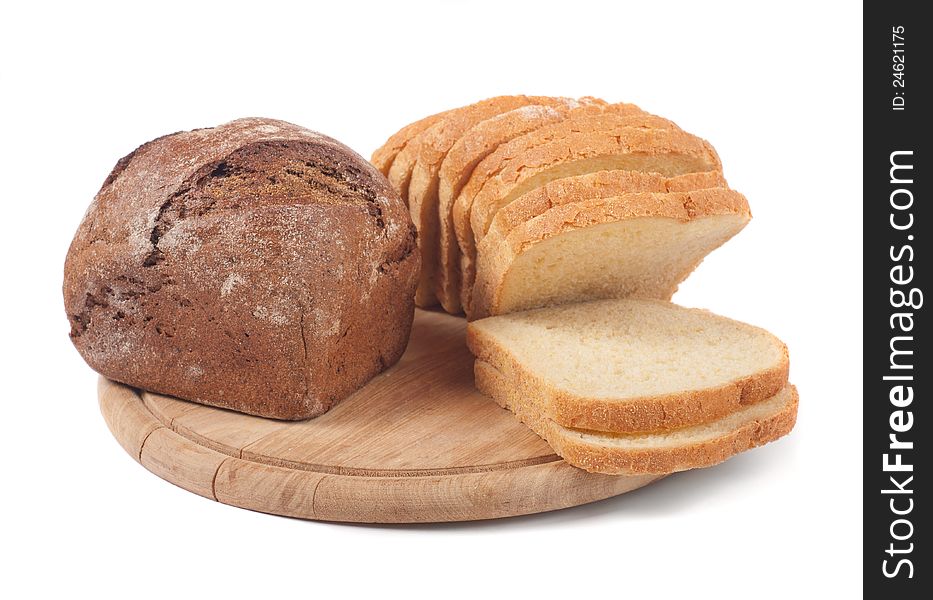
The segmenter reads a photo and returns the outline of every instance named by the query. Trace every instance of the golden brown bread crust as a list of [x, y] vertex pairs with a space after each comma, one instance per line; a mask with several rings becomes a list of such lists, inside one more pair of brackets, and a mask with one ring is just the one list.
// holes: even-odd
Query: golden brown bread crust
[[485, 157], [474, 167], [459, 193], [453, 201], [452, 216], [454, 223], [454, 232], [461, 246], [466, 243], [461, 237], [469, 234], [470, 210], [474, 198], [480, 191], [488, 179], [497, 174], [503, 162], [521, 154], [535, 147], [557, 139], [562, 139], [574, 132], [597, 130], [604, 121], [603, 114], [624, 119], [633, 115], [648, 115], [634, 104], [618, 103], [607, 105], [598, 102], [575, 108], [558, 121], [528, 131], [503, 143], [497, 144], [493, 151]]
[[446, 112], [443, 116], [410, 140], [398, 155], [389, 171], [389, 180], [409, 206], [411, 217], [418, 231], [418, 242], [422, 258], [420, 279], [416, 296], [416, 306], [429, 307], [438, 303], [434, 291], [434, 279], [437, 260], [437, 190], [438, 186], [437, 173], [447, 152], [460, 136], [476, 123], [518, 107], [541, 102], [554, 102], [551, 98], [520, 96], [502, 96], [489, 99]]
[[471, 209], [475, 196], [479, 193], [490, 178], [498, 174], [504, 162], [521, 155], [535, 147], [557, 139], [562, 139], [574, 132], [587, 131], [600, 127], [599, 123], [604, 123], [604, 112], [611, 118], [626, 119], [633, 116], [643, 116], [648, 115], [634, 104], [619, 103], [608, 105], [590, 105], [577, 108], [571, 111], [563, 118], [553, 123], [536, 128], [498, 145], [493, 152], [487, 155], [472, 171], [455, 199], [451, 211], [451, 219], [454, 225], [453, 230], [458, 242], [459, 252], [463, 260], [472, 260], [472, 256], [463, 257], [466, 248], [473, 249], [473, 236], [470, 226]]
[[501, 144], [548, 124], [563, 119], [573, 111], [600, 111], [607, 105], [604, 101], [589, 97], [577, 100], [566, 98], [554, 98], [551, 102], [520, 107], [480, 122], [471, 128], [450, 148], [438, 172], [438, 263], [435, 280], [435, 294], [446, 311], [452, 314], [461, 313], [459, 272], [460, 268], [459, 247], [454, 233], [453, 208], [456, 199], [478, 164]]
[[373, 152], [370, 162], [384, 175], [388, 176], [391, 167], [398, 153], [402, 151], [410, 140], [445, 116], [448, 111], [444, 111], [424, 118], [409, 124], [402, 128], [394, 134], [379, 148]]
[[269, 417], [296, 419], [319, 415], [398, 359], [406, 346], [413, 315], [413, 295], [419, 261], [408, 211], [382, 175], [357, 154], [332, 139], [285, 122], [262, 119], [241, 119], [218, 127], [178, 133], [149, 142], [119, 161], [86, 213], [66, 257], [63, 292], [74, 345], [93, 369], [119, 382], [200, 402]]
[[739, 453], [774, 441], [790, 433], [795, 425], [799, 398], [793, 385], [793, 399], [778, 412], [762, 419], [753, 421], [713, 441], [690, 445], [660, 449], [628, 450], [622, 453], [609, 448], [589, 445], [573, 437], [550, 434], [549, 443], [556, 452], [571, 464], [588, 471], [609, 474], [664, 474], [716, 465]]
[[739, 453], [775, 440], [788, 434], [795, 426], [798, 403], [798, 396], [795, 386], [787, 385], [790, 396], [787, 403], [777, 411], [765, 417], [748, 422], [712, 440], [667, 447], [633, 448], [614, 448], [587, 443], [550, 419], [533, 403], [517, 400], [522, 391], [514, 388], [514, 382], [502, 376], [494, 366], [477, 359], [474, 369], [476, 384], [479, 391], [491, 397], [502, 407], [512, 411], [525, 424], [548, 442], [555, 452], [570, 464], [588, 471], [606, 474], [663, 474], [715, 465]]
[[572, 393], [552, 387], [524, 367], [507, 348], [471, 324], [467, 328], [467, 345], [478, 361], [486, 363], [501, 373], [508, 381], [509, 388], [518, 398], [533, 399], [547, 416], [561, 426], [611, 433], [637, 433], [673, 429], [705, 423], [729, 414], [740, 408], [772, 397], [787, 384], [789, 369], [789, 358], [786, 346], [782, 344], [783, 358], [775, 367], [716, 387], [657, 396], [634, 398], [621, 402], [603, 398], [580, 397]]
[[[515, 260], [534, 245], [562, 233], [600, 224], [640, 218], [668, 218], [683, 222], [712, 216], [733, 215], [745, 215], [746, 221], [752, 217], [746, 198], [738, 192], [723, 188], [711, 188], [680, 192], [654, 193], [650, 192], [624, 193], [614, 197], [597, 197], [602, 193], [615, 193], [613, 187], [603, 187], [594, 198], [565, 203], [560, 199], [558, 204], [536, 216], [530, 216], [531, 210], [544, 207], [549, 200], [549, 193], [539, 194], [540, 187], [534, 191], [535, 197], [530, 199], [528, 209], [520, 208], [515, 212], [530, 214], [528, 220], [519, 223], [504, 236], [499, 232], [512, 222], [512, 216], [504, 216], [498, 229], [492, 230], [478, 244], [475, 281], [467, 315], [470, 321], [501, 313], [501, 297], [505, 281]], [[670, 179], [655, 175], [655, 183], [659, 187], [669, 187], [672, 181], [679, 180], [676, 186], [686, 186], [693, 182], [710, 183], [720, 178], [713, 174], [698, 176], [694, 174]], [[634, 176], [642, 188], [651, 188], [651, 177]], [[624, 179], [623, 172], [601, 172], [611, 179]], [[567, 189], [572, 178], [556, 181], [558, 190]], [[699, 265], [693, 265], [680, 280], [673, 282], [672, 294], [678, 284]]]
[[600, 133], [591, 132], [584, 135], [575, 134], [536, 148], [521, 156], [502, 162], [486, 181], [474, 198], [470, 214], [473, 234], [476, 241], [482, 239], [499, 208], [506, 205], [502, 199], [507, 198], [523, 183], [557, 165], [592, 157], [623, 155], [657, 156], [675, 154], [696, 157], [703, 171], [718, 170], [720, 166], [711, 147], [698, 138], [676, 129], [664, 129], [669, 122], [650, 115], [632, 115], [624, 117], [617, 117], [603, 124]]
[[624, 194], [644, 192], [687, 192], [695, 190], [714, 188], [728, 188], [727, 183], [721, 171], [698, 172], [669, 177], [656, 173], [614, 170], [597, 172], [554, 180], [517, 198], [497, 212], [486, 235], [504, 237], [515, 228], [557, 206], [602, 198], [617, 197]]

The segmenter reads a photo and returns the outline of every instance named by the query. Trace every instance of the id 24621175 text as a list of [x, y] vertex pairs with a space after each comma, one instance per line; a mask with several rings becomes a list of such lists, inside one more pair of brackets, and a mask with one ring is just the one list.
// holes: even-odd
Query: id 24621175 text
[[901, 25], [892, 27], [892, 84], [894, 91], [892, 98], [892, 110], [904, 110], [906, 105], [906, 90], [905, 67], [906, 48], [905, 31], [905, 27]]

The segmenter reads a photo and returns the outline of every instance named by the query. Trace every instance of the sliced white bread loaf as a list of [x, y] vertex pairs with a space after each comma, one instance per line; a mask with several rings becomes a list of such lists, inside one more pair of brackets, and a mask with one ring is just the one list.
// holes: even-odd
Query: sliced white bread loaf
[[[461, 253], [461, 301], [469, 315], [473, 283], [475, 279], [476, 241], [482, 239], [499, 209], [525, 193], [555, 180], [603, 170], [626, 170], [652, 172], [667, 176], [674, 176], [687, 173], [720, 170], [721, 166], [717, 155], [710, 145], [701, 139], [674, 128], [662, 129], [664, 122], [656, 117], [637, 115], [622, 116], [606, 113], [585, 118], [583, 123], [562, 128], [568, 121], [540, 129], [502, 146], [483, 161], [483, 172], [478, 168], [456, 202], [454, 222]], [[466, 192], [477, 189], [472, 179], [483, 179], [482, 185], [471, 199]], [[555, 134], [541, 133], [553, 128]]]
[[435, 123], [449, 112], [445, 112], [434, 114], [407, 125], [394, 134], [379, 148], [375, 150], [370, 161], [384, 175], [388, 176], [391, 166], [399, 152], [401, 152], [410, 140]]
[[454, 314], [461, 313], [459, 281], [459, 246], [456, 241], [453, 222], [453, 204], [479, 163], [503, 143], [553, 122], [559, 121], [574, 111], [600, 111], [607, 105], [604, 101], [593, 98], [582, 98], [578, 100], [567, 98], [557, 98], [555, 103], [528, 105], [503, 113], [474, 125], [450, 148], [438, 172], [438, 213], [439, 223], [438, 236], [439, 242], [435, 292], [438, 299], [447, 312]]
[[709, 253], [740, 231], [751, 218], [747, 202], [742, 194], [726, 188], [710, 188], [684, 192], [652, 192], [622, 193], [614, 197], [600, 197], [557, 205], [503, 233], [509, 220], [505, 219], [480, 242], [477, 257], [476, 279], [467, 313], [469, 319], [475, 319], [545, 306], [607, 298], [651, 298], [669, 300], [679, 285]]
[[490, 364], [477, 360], [474, 369], [477, 388], [494, 399], [502, 407], [513, 411], [520, 420], [548, 442], [555, 452], [570, 464], [588, 471], [616, 475], [649, 474], [665, 474], [718, 464], [736, 454], [778, 439], [791, 431], [796, 419], [798, 396], [795, 386], [787, 385], [772, 397], [741, 408], [721, 418], [705, 423], [672, 430], [635, 434], [615, 434], [567, 428], [551, 420], [539, 405], [521, 396], [510, 380]]
[[[436, 305], [435, 284], [438, 261], [438, 235], [439, 223], [438, 208], [439, 170], [451, 147], [473, 126], [488, 119], [523, 106], [536, 105], [563, 105], [565, 100], [558, 98], [527, 96], [504, 96], [487, 100], [451, 111], [412, 140], [395, 160], [401, 170], [413, 156], [407, 194], [408, 204], [412, 219], [418, 232], [418, 243], [421, 250], [421, 277], [416, 295], [416, 304], [422, 308]], [[405, 152], [412, 147], [412, 154]]]
[[549, 419], [565, 427], [616, 433], [644, 433], [708, 423], [775, 395], [786, 385], [789, 365], [786, 345], [765, 330], [696, 309], [685, 308], [663, 301], [626, 299], [597, 301], [495, 316], [468, 324], [466, 342], [476, 358], [500, 371], [520, 402], [535, 402]]

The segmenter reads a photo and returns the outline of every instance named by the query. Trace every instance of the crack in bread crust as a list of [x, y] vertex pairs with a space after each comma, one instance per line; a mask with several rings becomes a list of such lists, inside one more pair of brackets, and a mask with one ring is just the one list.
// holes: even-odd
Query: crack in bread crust
[[356, 153], [328, 137], [285, 122], [266, 119], [242, 119], [217, 127], [178, 133], [145, 144], [118, 162], [88, 209], [66, 257], [63, 292], [75, 346], [92, 368], [113, 380], [203, 403], [276, 418], [295, 419], [318, 415], [398, 359], [404, 349], [413, 316], [413, 296], [420, 256], [415, 250], [415, 234], [408, 212], [385, 178]]

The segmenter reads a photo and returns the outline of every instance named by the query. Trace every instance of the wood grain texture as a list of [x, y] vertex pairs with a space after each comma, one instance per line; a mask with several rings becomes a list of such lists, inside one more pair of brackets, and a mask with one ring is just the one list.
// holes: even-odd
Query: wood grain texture
[[220, 502], [262, 512], [316, 520], [380, 523], [463, 521], [521, 515], [569, 507], [624, 493], [656, 480], [655, 476], [622, 477], [586, 473], [561, 461], [544, 441], [473, 387], [472, 358], [464, 343], [465, 320], [449, 315], [418, 310], [409, 348], [396, 366], [375, 378], [364, 388], [321, 417], [303, 422], [285, 422], [260, 418], [136, 390], [101, 377], [99, 388], [100, 408], [114, 436], [131, 456], [156, 475], [185, 489]]

